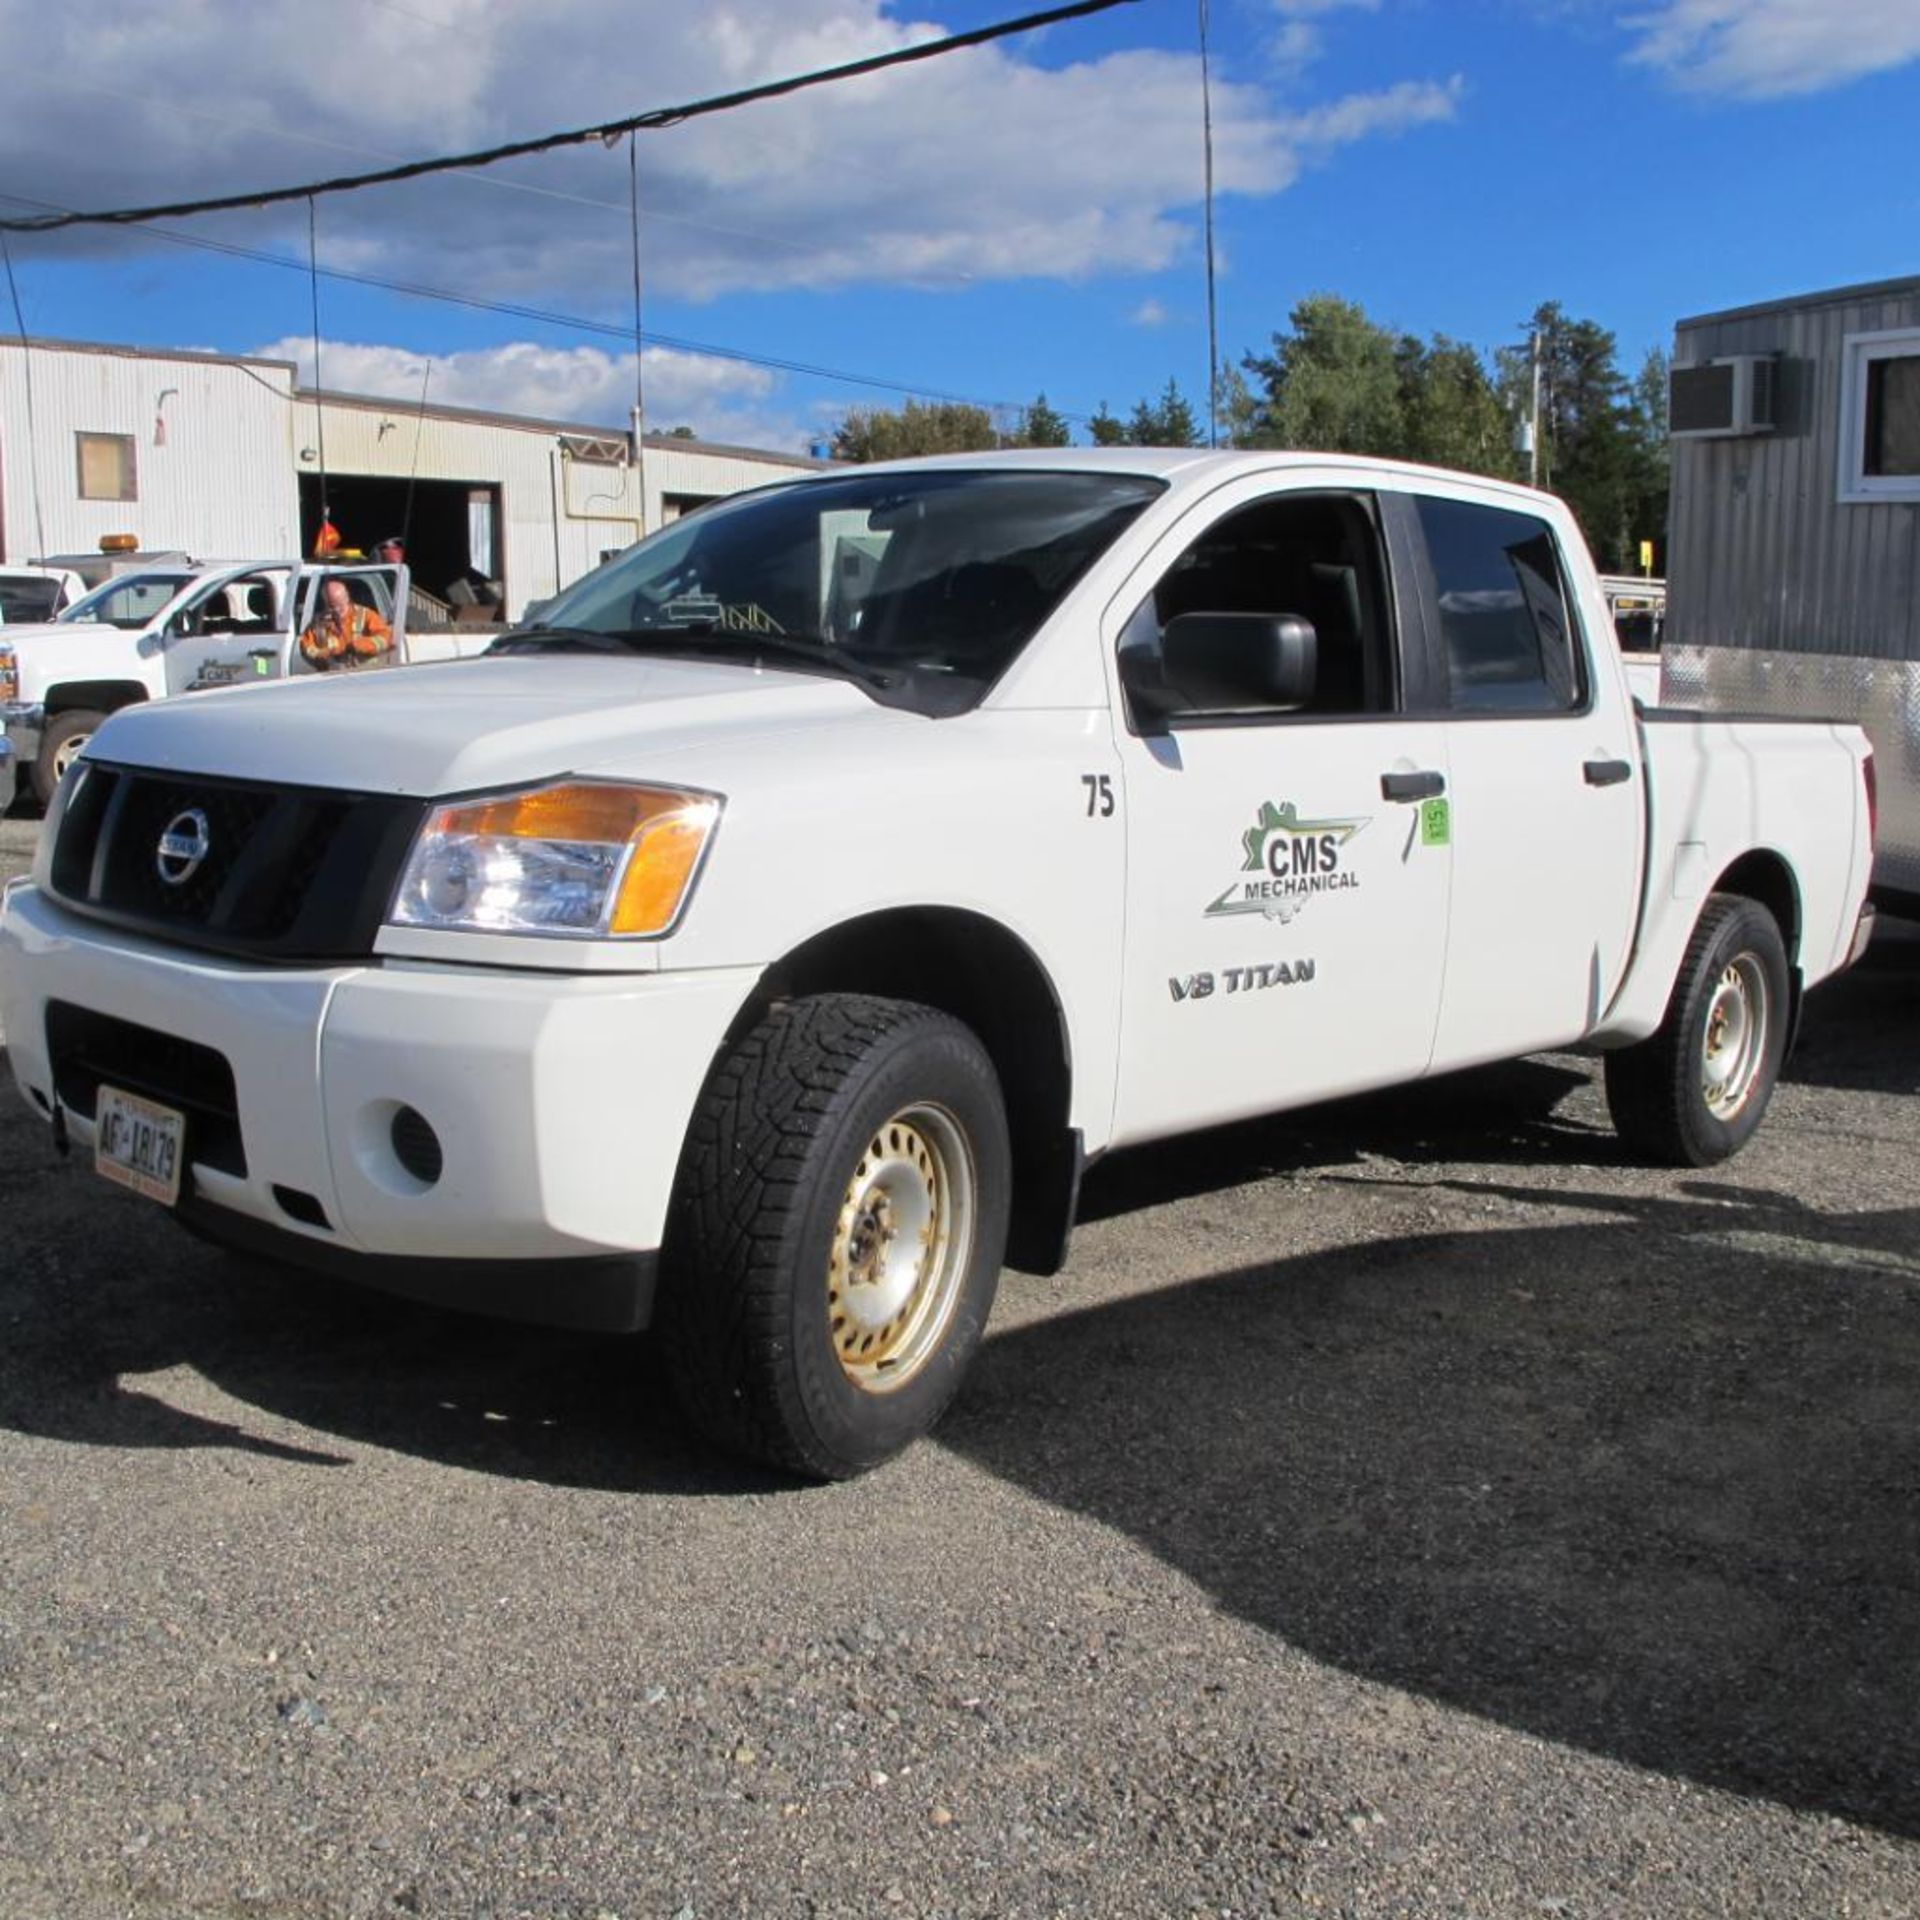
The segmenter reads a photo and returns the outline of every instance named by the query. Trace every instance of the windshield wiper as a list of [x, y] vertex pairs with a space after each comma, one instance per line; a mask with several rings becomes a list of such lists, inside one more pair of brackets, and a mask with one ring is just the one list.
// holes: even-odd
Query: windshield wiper
[[899, 676], [871, 667], [850, 656], [845, 650], [816, 636], [766, 631], [723, 628], [714, 622], [701, 621], [641, 628], [602, 629], [538, 624], [505, 634], [488, 649], [489, 654], [517, 651], [523, 643], [529, 650], [577, 648], [586, 651], [617, 653], [674, 652], [717, 653], [743, 660], [759, 657], [783, 659], [818, 667], [879, 690], [897, 685]]
[[617, 653], [631, 652], [633, 635], [629, 632], [570, 626], [537, 624], [510, 631], [496, 639], [487, 649], [488, 655], [516, 651], [523, 646], [529, 649], [576, 648], [586, 651]]
[[647, 629], [634, 635], [635, 640], [657, 641], [676, 647], [687, 645], [701, 652], [718, 652], [747, 657], [763, 655], [816, 665], [876, 688], [888, 688], [898, 683], [898, 676], [867, 665], [819, 636], [778, 631], [729, 629], [704, 621]]

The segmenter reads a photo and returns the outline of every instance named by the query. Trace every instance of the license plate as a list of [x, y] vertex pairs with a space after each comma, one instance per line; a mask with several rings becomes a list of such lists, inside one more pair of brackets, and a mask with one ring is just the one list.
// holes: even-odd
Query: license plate
[[171, 1205], [177, 1201], [181, 1182], [185, 1121], [180, 1112], [104, 1084], [99, 1088], [96, 1109], [95, 1167], [99, 1174], [142, 1195]]

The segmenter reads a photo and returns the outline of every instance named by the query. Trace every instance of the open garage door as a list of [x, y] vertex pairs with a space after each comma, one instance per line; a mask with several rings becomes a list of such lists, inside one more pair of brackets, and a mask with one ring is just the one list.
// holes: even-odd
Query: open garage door
[[[324, 507], [347, 549], [357, 549], [371, 556], [378, 541], [395, 534], [403, 537], [414, 586], [444, 604], [506, 604], [501, 517], [501, 490], [497, 484], [332, 474], [325, 480]], [[300, 474], [301, 552], [312, 555], [323, 512], [322, 479], [318, 474]]]

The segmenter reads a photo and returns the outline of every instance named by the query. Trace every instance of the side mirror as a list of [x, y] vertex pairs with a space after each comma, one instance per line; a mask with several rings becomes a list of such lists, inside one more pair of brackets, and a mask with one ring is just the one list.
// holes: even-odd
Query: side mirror
[[1154, 644], [1123, 646], [1119, 656], [1120, 676], [1138, 715], [1157, 723], [1190, 714], [1297, 710], [1311, 702], [1316, 679], [1317, 637], [1311, 622], [1297, 615], [1195, 612], [1174, 617]]

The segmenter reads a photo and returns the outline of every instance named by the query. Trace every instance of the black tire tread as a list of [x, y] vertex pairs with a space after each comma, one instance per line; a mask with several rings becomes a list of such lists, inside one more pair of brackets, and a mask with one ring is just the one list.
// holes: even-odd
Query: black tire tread
[[809, 1193], [806, 1183], [809, 1148], [836, 1116], [851, 1080], [879, 1042], [917, 1027], [966, 1033], [948, 1016], [924, 1005], [843, 993], [777, 1004], [722, 1057], [709, 1079], [690, 1127], [675, 1195], [657, 1326], [676, 1395], [690, 1424], [723, 1449], [812, 1478], [839, 1478], [857, 1470], [808, 1437], [808, 1424], [784, 1361], [787, 1336], [783, 1274]]
[[[1689, 1017], [1707, 956], [1728, 927], [1751, 914], [1767, 914], [1765, 907], [1741, 895], [1713, 894], [1703, 908], [1685, 950], [1661, 1027], [1644, 1041], [1604, 1055], [1605, 1095], [1616, 1133], [1633, 1153], [1660, 1165], [1693, 1169], [1717, 1163], [1734, 1149], [1705, 1143], [1688, 1123], [1698, 1096], [1693, 1080], [1696, 1069]], [[1785, 1022], [1786, 1009], [1784, 1003], [1769, 1010], [1774, 1023]], [[1758, 1108], [1763, 1110], [1772, 1090], [1769, 1085], [1758, 1093]], [[1778, 1031], [1770, 1042], [1778, 1055]]]
[[[35, 795], [43, 808], [51, 804], [58, 783], [52, 774], [53, 756], [69, 734], [76, 731], [97, 732], [108, 716], [91, 710], [68, 709], [54, 715], [45, 722], [40, 749], [29, 772]], [[84, 729], [73, 726], [75, 720], [89, 723]]]

